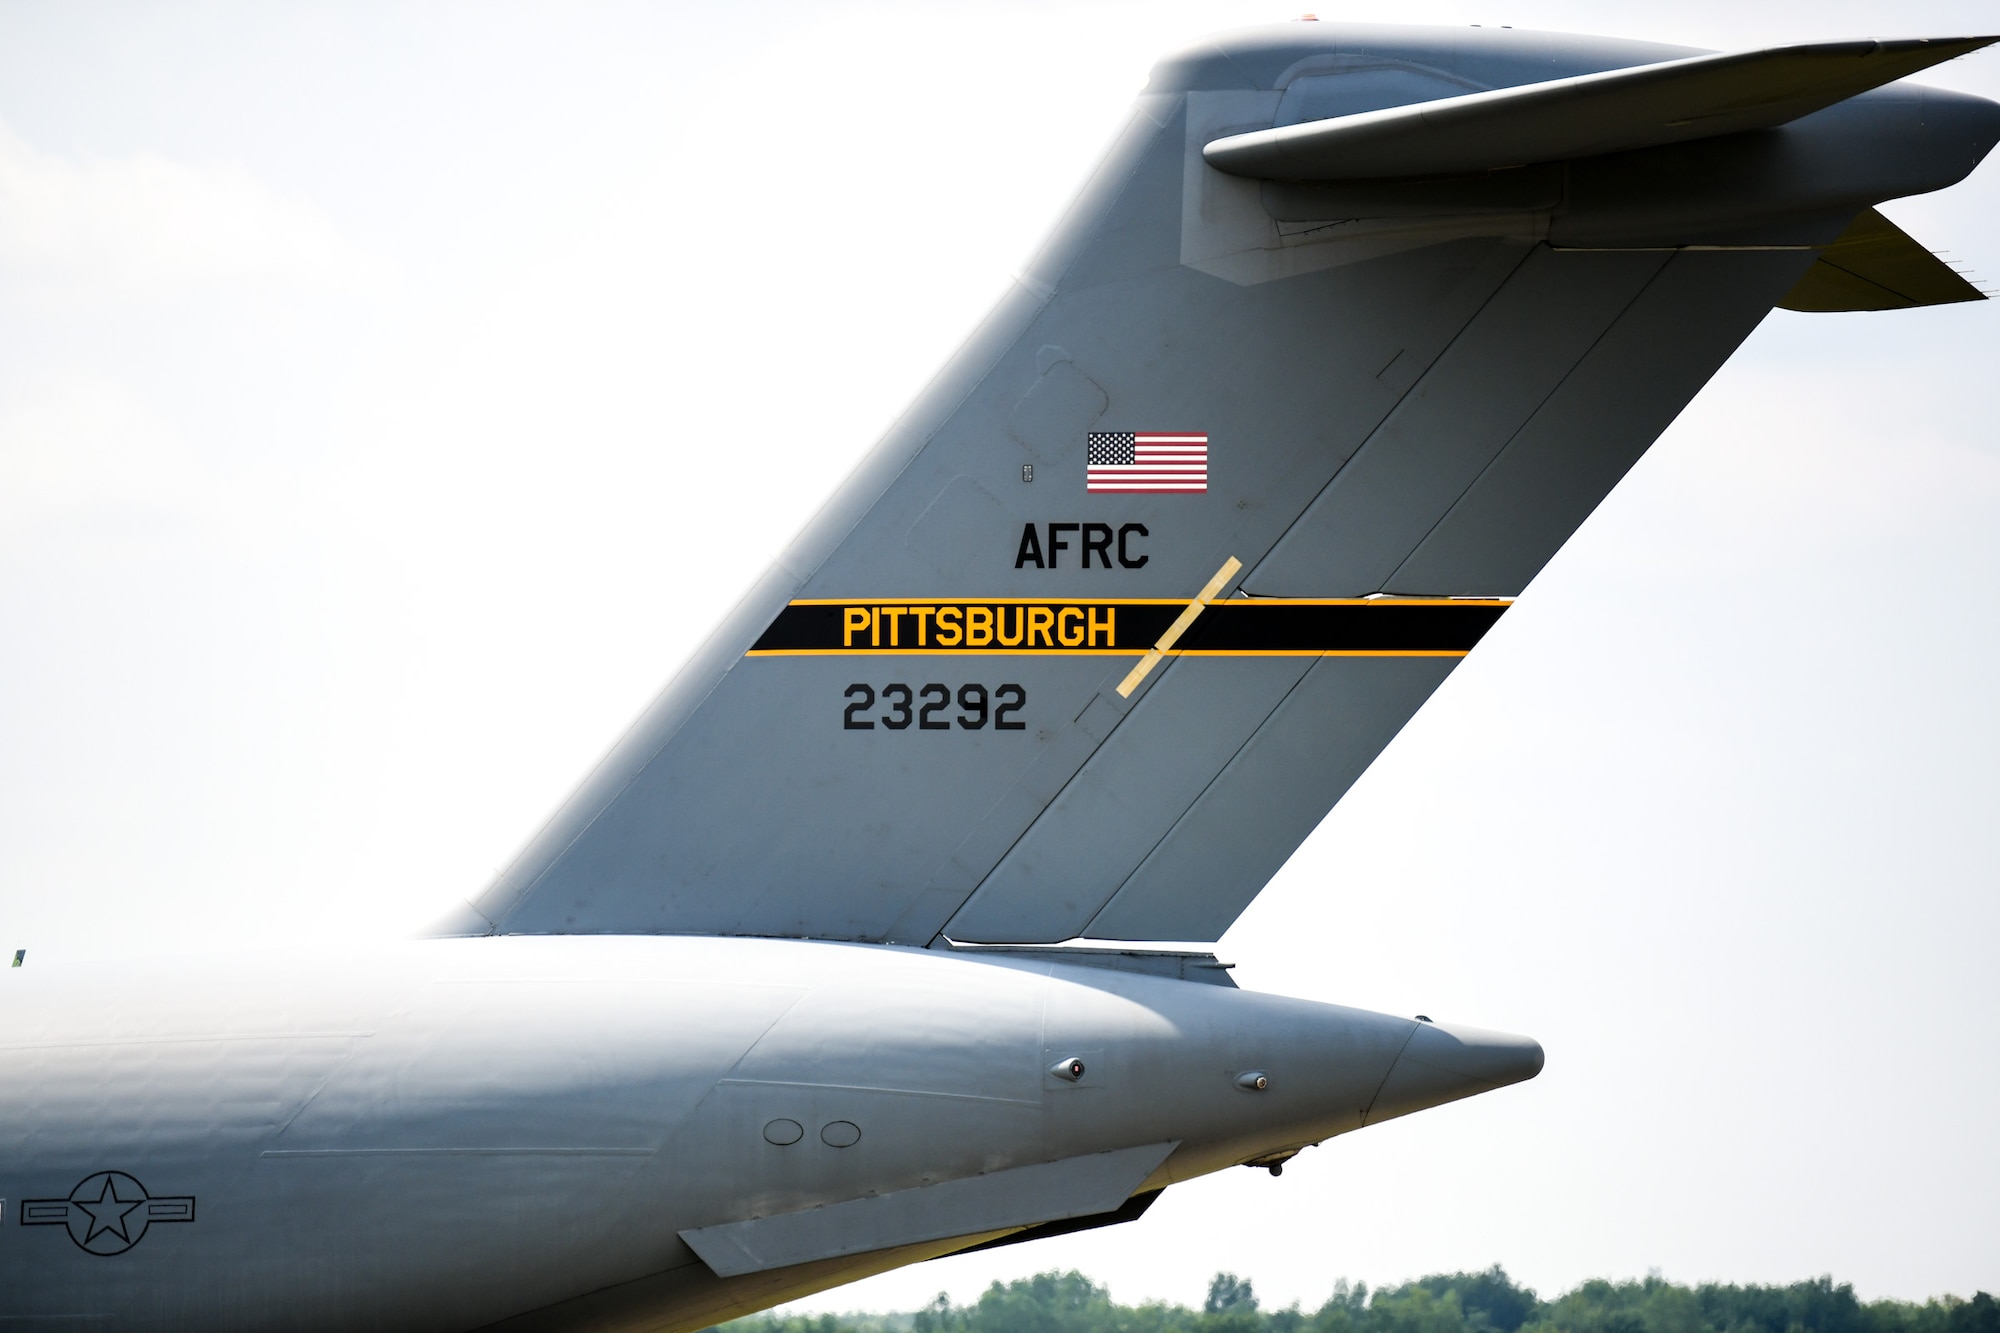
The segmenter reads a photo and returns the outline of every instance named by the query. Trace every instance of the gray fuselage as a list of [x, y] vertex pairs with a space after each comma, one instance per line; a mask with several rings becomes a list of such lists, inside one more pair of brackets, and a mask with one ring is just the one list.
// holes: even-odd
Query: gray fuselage
[[[683, 1231], [1140, 1145], [1173, 1144], [1146, 1190], [1327, 1138], [1365, 1123], [1532, 1075], [1542, 1058], [1534, 1043], [1210, 985], [1030, 960], [973, 958], [915, 950], [786, 941], [594, 937], [422, 942], [364, 962], [283, 959], [16, 970], [0, 990], [0, 1187], [12, 1212], [0, 1237], [0, 1315], [163, 1329], [466, 1329], [644, 1279], [648, 1327], [694, 1326], [891, 1265], [878, 1253], [732, 1279], [716, 1278], [678, 1236]], [[1064, 1058], [1086, 1065], [1075, 1082], [1049, 1071]], [[893, 1255], [893, 1263], [961, 1247], [961, 1241]], [[1265, 1075], [1264, 1091], [1237, 1085], [1246, 1071]]]

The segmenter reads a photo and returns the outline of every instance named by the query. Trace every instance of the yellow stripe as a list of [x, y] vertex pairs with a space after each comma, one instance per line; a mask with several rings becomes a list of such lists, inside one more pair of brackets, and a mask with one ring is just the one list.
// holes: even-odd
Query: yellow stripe
[[1228, 558], [1215, 574], [1175, 620], [1158, 642], [1132, 669], [1116, 689], [1121, 697], [1128, 697], [1153, 669], [1172, 646], [1233, 575], [1242, 568], [1240, 560], [1232, 556]]
[[910, 598], [858, 597], [834, 599], [795, 599], [787, 604], [793, 606], [904, 604], [927, 605], [955, 605], [1038, 604], [1113, 605], [1184, 605], [1181, 598], [1098, 598], [1083, 596], [1036, 598], [964, 596], [960, 597], [928, 597]]
[[1468, 607], [1510, 607], [1514, 602], [1509, 599], [1399, 597], [1347, 598], [1291, 598], [1251, 597], [1231, 600], [1226, 605], [1235, 606], [1283, 605], [1288, 606], [1445, 606]]
[[748, 650], [745, 655], [753, 657], [802, 656], [987, 656], [1006, 655], [1011, 656], [1042, 655], [1067, 657], [1082, 656], [1130, 656], [1139, 651], [1136, 647], [1096, 649], [1086, 648], [1032, 649], [995, 647], [963, 648], [879, 647], [853, 647], [847, 648]]
[[1212, 649], [1208, 650], [1175, 650], [1167, 656], [1220, 657], [1438, 657], [1461, 658], [1468, 655], [1467, 650], [1327, 650], [1309, 649], [1287, 650], [1241, 650]]
[[[833, 599], [795, 599], [787, 604], [794, 606], [903, 604], [920, 605], [1016, 605], [1187, 605], [1181, 598], [1124, 598], [1079, 596], [1036, 598], [1014, 598], [965, 596], [908, 598], [860, 597]], [[1247, 597], [1229, 600], [1231, 606], [1416, 606], [1507, 607], [1513, 605], [1513, 599], [1429, 597], [1308, 598]]]
[[[828, 656], [872, 656], [895, 657], [924, 656], [1049, 656], [1066, 657], [1089, 656], [1130, 656], [1136, 649], [1015, 649], [1001, 648], [949, 649], [899, 648], [782, 649], [746, 651], [748, 657]], [[1193, 650], [1172, 649], [1162, 652], [1156, 648], [1147, 650], [1146, 656], [1173, 657], [1465, 657], [1466, 650], [1331, 650], [1309, 649], [1275, 650], [1243, 650], [1221, 649]]]

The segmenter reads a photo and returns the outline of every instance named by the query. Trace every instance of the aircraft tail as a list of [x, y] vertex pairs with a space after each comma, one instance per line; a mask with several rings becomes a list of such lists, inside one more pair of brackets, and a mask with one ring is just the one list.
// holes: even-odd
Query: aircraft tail
[[[1856, 283], [1920, 304], [1948, 286], [1878, 227], [1873, 203], [1960, 179], [2000, 137], [2000, 106], [1903, 86], [1852, 95], [1914, 66], [1907, 43], [1865, 77], [1810, 48], [1733, 64], [1695, 93], [1741, 97], [1763, 71], [1779, 70], [1788, 113], [1582, 149], [1547, 139], [1532, 84], [1689, 63], [1691, 52], [1633, 43], [1301, 23], [1229, 34], [1163, 61], [1074, 207], [998, 308], [568, 803], [446, 933], [678, 932], [937, 944], [1216, 939], [1775, 302], [1854, 309]], [[1423, 179], [1328, 170], [1371, 114], [1451, 100], [1496, 120], [1445, 119], [1432, 146], [1419, 115], [1398, 121], [1412, 160], [1441, 162]], [[1216, 168], [1214, 145], [1304, 125], [1318, 174], [1274, 179], [1252, 154]], [[1846, 81], [1829, 91], [1811, 78], [1836, 65]]]

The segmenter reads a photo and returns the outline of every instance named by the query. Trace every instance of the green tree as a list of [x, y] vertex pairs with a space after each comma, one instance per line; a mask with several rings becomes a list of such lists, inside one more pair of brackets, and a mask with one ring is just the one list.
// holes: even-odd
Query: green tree
[[1211, 1280], [1203, 1309], [1205, 1315], [1232, 1312], [1253, 1313], [1259, 1308], [1251, 1280], [1239, 1279], [1235, 1273], [1219, 1272]]
[[940, 1292], [931, 1302], [913, 1314], [911, 1320], [912, 1333], [951, 1333], [962, 1326], [963, 1318], [953, 1305], [947, 1293]]
[[993, 1283], [965, 1313], [965, 1328], [971, 1333], [1093, 1333], [1116, 1322], [1107, 1290], [1074, 1270], [1067, 1272], [1046, 1272], [1005, 1284]]
[[1985, 1291], [1978, 1291], [1969, 1301], [1958, 1304], [1950, 1310], [1947, 1333], [2000, 1333], [2000, 1303]]
[[1106, 1289], [1077, 1272], [1048, 1272], [1007, 1283], [993, 1283], [972, 1306], [956, 1306], [943, 1294], [910, 1315], [756, 1316], [728, 1325], [728, 1333], [2000, 1333], [2000, 1303], [1983, 1291], [1966, 1300], [1948, 1296], [1923, 1302], [1859, 1302], [1850, 1286], [1825, 1277], [1785, 1285], [1673, 1284], [1655, 1275], [1640, 1281], [1589, 1281], [1546, 1302], [1496, 1266], [1479, 1272], [1429, 1275], [1397, 1286], [1375, 1290], [1341, 1279], [1317, 1311], [1262, 1310], [1250, 1280], [1225, 1271], [1214, 1275], [1201, 1310], [1159, 1303], [1125, 1306], [1112, 1301]]

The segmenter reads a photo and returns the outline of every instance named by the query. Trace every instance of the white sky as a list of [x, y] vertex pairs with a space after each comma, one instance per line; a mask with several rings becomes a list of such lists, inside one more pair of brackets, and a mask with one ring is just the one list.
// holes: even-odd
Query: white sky
[[[0, 6], [0, 944], [39, 959], [364, 940], [407, 931], [486, 883], [984, 311], [1091, 163], [1155, 56], [1212, 28], [1292, 16], [1291, 8], [1184, 0], [1033, 5], [13, 4]], [[1267, 1300], [1320, 1302], [1338, 1275], [1378, 1282], [1497, 1261], [1548, 1292], [1593, 1275], [1782, 1281], [1829, 1271], [1871, 1296], [2000, 1289], [2000, 1006], [1994, 576], [2000, 564], [1999, 307], [1870, 316], [1772, 316], [1249, 911], [1221, 948], [1246, 986], [1532, 1032], [1550, 1052], [1538, 1082], [1337, 1140], [1274, 1179], [1244, 1170], [1173, 1190], [1141, 1225], [904, 1270], [808, 1304], [892, 1309], [1054, 1265], [1082, 1267], [1124, 1299], [1196, 1300], [1218, 1267], [1250, 1275]], [[1991, 4], [1879, 4], [1440, 2], [1343, 6], [1326, 18], [1507, 23], [1731, 47], [1816, 37], [1967, 33], [2000, 24]], [[1923, 241], [2000, 276], [2000, 167], [1946, 193], [1886, 209]], [[1943, 68], [1931, 81], [2000, 97], [2000, 54]]]

